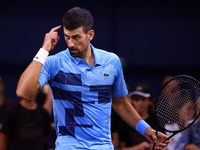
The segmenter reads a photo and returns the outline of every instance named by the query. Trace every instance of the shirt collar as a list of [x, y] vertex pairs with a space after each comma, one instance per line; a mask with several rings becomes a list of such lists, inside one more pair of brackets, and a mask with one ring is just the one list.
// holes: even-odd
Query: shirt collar
[[[98, 54], [97, 55], [97, 51], [95, 47], [90, 43], [91, 48], [94, 56], [94, 64], [95, 66], [99, 66], [103, 64], [102, 63]], [[78, 65], [78, 64], [84, 60], [86, 59], [81, 59], [77, 57], [76, 58], [71, 56], [71, 55], [68, 48], [67, 49], [67, 55], [71, 58], [74, 63]]]
[[98, 54], [97, 55], [97, 51], [95, 47], [91, 44], [90, 44], [94, 57], [94, 65], [97, 66], [101, 66], [102, 64], [102, 62]]

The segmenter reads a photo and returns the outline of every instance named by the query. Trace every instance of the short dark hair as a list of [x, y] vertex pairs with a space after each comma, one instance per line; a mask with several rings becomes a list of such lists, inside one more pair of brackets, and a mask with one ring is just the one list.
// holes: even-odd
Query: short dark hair
[[90, 12], [87, 10], [83, 8], [79, 7], [75, 7], [71, 9], [67, 11], [68, 12], [64, 15], [63, 20], [63, 26], [68, 30], [73, 30], [79, 27], [83, 26], [83, 29], [85, 33], [92, 29], [93, 27], [93, 18]]

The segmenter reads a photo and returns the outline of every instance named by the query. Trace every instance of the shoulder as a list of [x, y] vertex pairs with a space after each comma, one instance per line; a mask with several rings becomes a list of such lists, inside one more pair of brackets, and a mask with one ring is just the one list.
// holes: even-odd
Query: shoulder
[[14, 106], [14, 107], [7, 111], [5, 113], [4, 120], [5, 118], [8, 119], [12, 119], [16, 118], [19, 113], [20, 109], [21, 111], [21, 106], [19, 103]]
[[119, 58], [116, 54], [112, 52], [108, 52], [108, 51], [96, 48], [94, 49], [97, 54], [101, 56], [103, 56], [103, 58], [108, 59], [119, 59]]
[[8, 109], [8, 113], [13, 114], [15, 114], [15, 112], [19, 111], [22, 107], [19, 103], [17, 104], [12, 108], [9, 110]]
[[108, 64], [108, 63], [113, 65], [116, 66], [120, 66], [119, 64], [121, 63], [120, 59], [116, 54], [112, 52], [108, 52], [108, 51], [96, 48], [94, 48], [94, 52], [95, 56], [96, 57], [100, 60], [102, 64]]
[[50, 72], [52, 70], [53, 72], [51, 73], [55, 72], [58, 68], [59, 69], [60, 66], [62, 66], [63, 62], [68, 62], [70, 58], [69, 57], [67, 54], [67, 50], [63, 50], [65, 51], [62, 51], [56, 54], [48, 56], [44, 64], [43, 68], [47, 70], [47, 68]]
[[54, 61], [64, 58], [68, 58], [67, 54], [67, 50], [62, 50], [64, 51], [61, 51], [53, 55], [49, 55], [47, 58], [47, 61]]

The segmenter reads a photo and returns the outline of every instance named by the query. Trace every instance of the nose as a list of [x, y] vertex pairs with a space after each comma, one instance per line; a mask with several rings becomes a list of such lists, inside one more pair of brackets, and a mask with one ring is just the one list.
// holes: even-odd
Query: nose
[[69, 38], [68, 43], [68, 47], [70, 48], [74, 47], [74, 43], [71, 38], [70, 40]]

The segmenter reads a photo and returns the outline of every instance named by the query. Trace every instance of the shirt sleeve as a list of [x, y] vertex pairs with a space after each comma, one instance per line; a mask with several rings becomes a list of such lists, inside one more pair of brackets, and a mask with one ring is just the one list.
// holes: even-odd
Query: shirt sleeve
[[121, 63], [119, 58], [117, 56], [117, 60], [115, 66], [115, 67], [117, 71], [117, 76], [116, 74], [115, 80], [113, 85], [113, 89], [112, 96], [115, 97], [122, 97], [127, 95], [128, 93], [128, 92], [125, 81], [122, 68]]
[[40, 73], [38, 80], [38, 81], [40, 84], [40, 90], [41, 90], [43, 86], [51, 81], [52, 76], [52, 72], [55, 62], [54, 64], [54, 60], [53, 57], [49, 56], [49, 58], [48, 56], [44, 64], [45, 65], [43, 65], [41, 70]]

